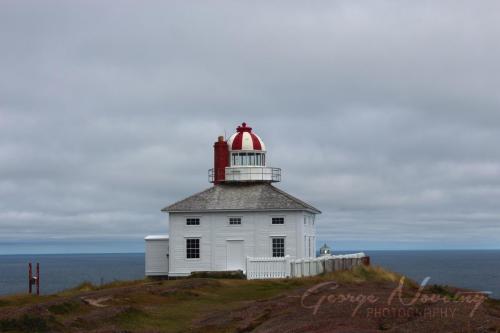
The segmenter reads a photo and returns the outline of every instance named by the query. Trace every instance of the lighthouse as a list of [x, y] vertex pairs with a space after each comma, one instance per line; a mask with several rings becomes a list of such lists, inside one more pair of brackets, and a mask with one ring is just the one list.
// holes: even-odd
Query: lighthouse
[[176, 277], [187, 276], [196, 271], [246, 271], [246, 259], [250, 257], [288, 257], [297, 259], [315, 257], [316, 225], [317, 215], [321, 213], [317, 208], [278, 188], [274, 184], [281, 181], [281, 169], [267, 165], [267, 148], [263, 141], [248, 124], [242, 123], [227, 140], [223, 136], [219, 136], [213, 145], [214, 153], [213, 167], [208, 172], [208, 177], [213, 186], [167, 206], [161, 210], [168, 213], [169, 235], [154, 235], [146, 237], [146, 276], [165, 275]]
[[226, 142], [222, 136], [219, 136], [218, 141], [214, 143], [214, 168], [209, 170], [209, 181], [216, 185], [222, 183], [251, 182], [279, 182], [281, 179], [281, 169], [266, 166], [266, 146], [260, 137], [256, 134], [252, 132], [252, 128], [243, 123], [238, 126], [235, 133]]

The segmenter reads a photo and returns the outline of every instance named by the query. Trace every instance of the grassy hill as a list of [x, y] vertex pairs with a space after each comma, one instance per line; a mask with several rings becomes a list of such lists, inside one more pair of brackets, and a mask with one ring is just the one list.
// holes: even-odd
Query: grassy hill
[[[426, 304], [419, 301], [409, 307], [401, 302], [410, 303], [418, 289], [418, 285], [405, 279], [401, 293], [388, 306], [387, 299], [396, 291], [401, 277], [397, 274], [375, 267], [359, 267], [352, 271], [337, 272], [311, 278], [251, 281], [234, 279], [195, 278], [179, 280], [159, 281], [146, 280], [118, 282], [98, 287], [85, 283], [76, 288], [53, 295], [45, 296], [14, 295], [0, 298], [0, 332], [253, 332], [336, 332], [370, 332], [388, 330], [395, 332], [427, 332], [431, 331], [470, 332], [500, 332], [500, 305], [498, 301], [488, 300], [480, 304], [471, 317], [470, 313], [477, 303], [460, 302], [459, 289], [434, 285], [425, 289], [424, 295], [440, 297], [442, 301]], [[431, 316], [425, 314], [434, 312], [444, 314], [445, 309], [450, 312], [454, 309], [453, 317]], [[367, 301], [368, 295], [377, 298], [376, 302]], [[385, 308], [390, 308], [393, 313], [383, 314]], [[405, 315], [411, 307], [415, 309], [413, 314]]]

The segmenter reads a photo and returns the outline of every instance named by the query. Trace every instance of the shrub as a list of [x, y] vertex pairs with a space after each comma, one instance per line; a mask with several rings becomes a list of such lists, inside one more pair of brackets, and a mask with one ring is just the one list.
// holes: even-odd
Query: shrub
[[192, 278], [208, 278], [229, 279], [246, 279], [246, 277], [241, 270], [237, 270], [239, 271], [208, 271], [192, 272], [190, 276]]
[[5, 332], [13, 331], [16, 332], [48, 332], [50, 329], [49, 321], [43, 317], [26, 314], [16, 319], [8, 319], [0, 320], [0, 331]]
[[63, 315], [61, 314], [66, 314], [74, 311], [78, 309], [79, 308], [79, 304], [72, 302], [66, 302], [62, 303], [49, 306], [48, 309], [51, 313], [58, 314]]

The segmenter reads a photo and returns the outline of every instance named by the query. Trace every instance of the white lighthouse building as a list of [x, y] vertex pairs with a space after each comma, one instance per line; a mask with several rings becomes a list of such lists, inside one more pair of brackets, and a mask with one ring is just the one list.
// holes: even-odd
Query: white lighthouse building
[[186, 276], [195, 271], [212, 271], [245, 270], [246, 257], [277, 257], [306, 258], [315, 256], [315, 227], [316, 215], [321, 212], [314, 207], [279, 189], [271, 184], [281, 181], [281, 169], [266, 165], [266, 146], [259, 136], [252, 132], [252, 128], [243, 123], [227, 141], [221, 136], [214, 145], [214, 168], [209, 170], [209, 181], [213, 183], [212, 187], [170, 205], [161, 210], [169, 214], [169, 235], [146, 237], [146, 275]]

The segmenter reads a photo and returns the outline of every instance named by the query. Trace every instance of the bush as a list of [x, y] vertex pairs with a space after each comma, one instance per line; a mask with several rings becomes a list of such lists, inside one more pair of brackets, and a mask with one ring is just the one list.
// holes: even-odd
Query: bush
[[246, 277], [241, 270], [237, 270], [239, 271], [208, 271], [192, 272], [190, 276], [192, 278], [206, 278], [227, 279], [246, 279]]
[[0, 332], [7, 332], [11, 331], [18, 332], [48, 332], [50, 329], [49, 321], [43, 317], [25, 314], [21, 317], [16, 319], [8, 319], [0, 320]]
[[48, 309], [51, 313], [58, 314], [60, 315], [69, 313], [74, 311], [78, 309], [79, 308], [79, 304], [72, 302], [63, 302], [65, 303], [56, 304], [48, 307]]

